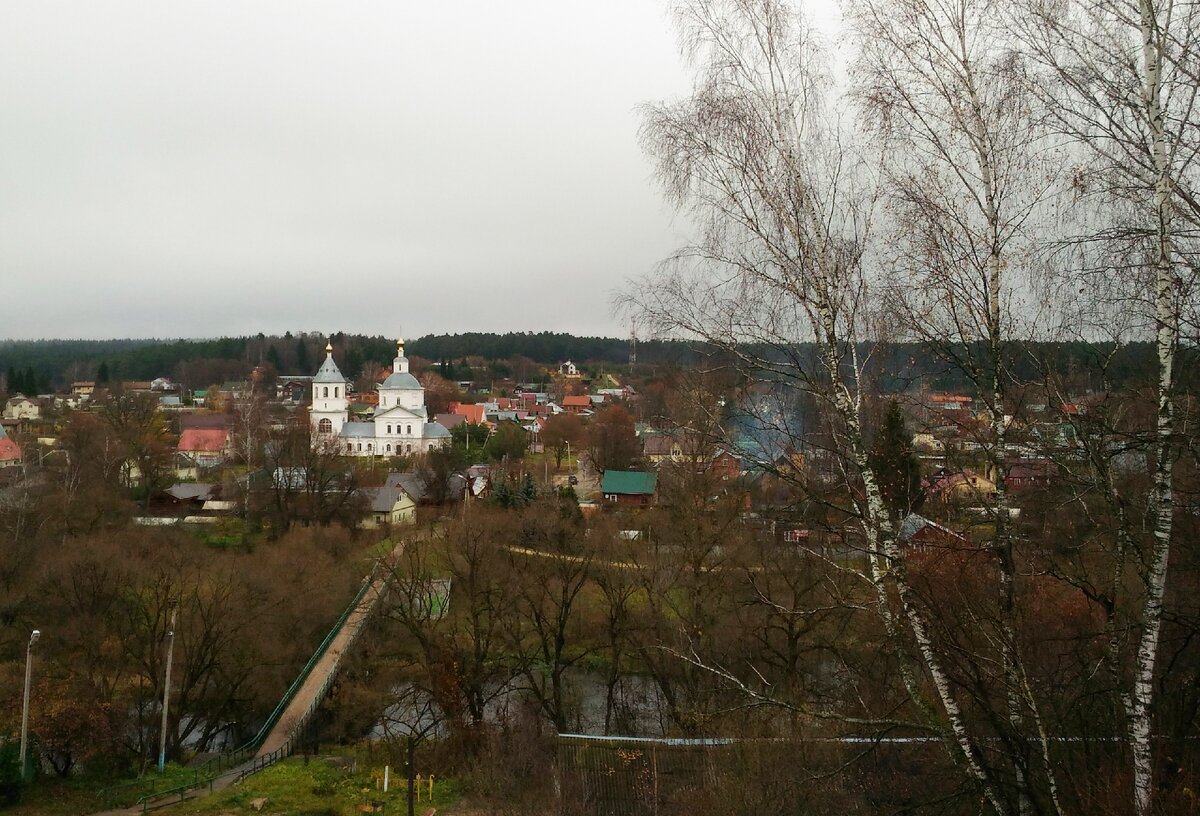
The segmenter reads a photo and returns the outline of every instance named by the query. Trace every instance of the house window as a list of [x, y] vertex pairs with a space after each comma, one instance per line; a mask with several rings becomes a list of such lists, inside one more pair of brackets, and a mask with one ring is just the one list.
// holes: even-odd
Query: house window
[[328, 418], [323, 418], [319, 421], [318, 428], [319, 432], [323, 434], [327, 434], [332, 432], [332, 421]]

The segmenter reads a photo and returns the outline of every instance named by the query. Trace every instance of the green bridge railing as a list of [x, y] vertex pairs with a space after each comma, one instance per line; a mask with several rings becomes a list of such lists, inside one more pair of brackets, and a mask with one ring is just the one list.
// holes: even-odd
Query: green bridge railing
[[230, 771], [253, 760], [253, 766], [239, 775], [237, 781], [290, 755], [298, 741], [298, 735], [325, 697], [340, 665], [340, 660], [333, 666], [321, 688], [281, 748], [255, 760], [255, 755], [308, 678], [316, 665], [327, 653], [330, 646], [352, 613], [359, 608], [371, 587], [382, 572], [378, 560], [350, 602], [291, 684], [255, 736], [238, 748], [219, 754], [194, 768], [189, 779], [171, 787], [159, 788], [154, 777], [146, 776], [104, 789], [101, 793], [102, 802], [109, 808], [141, 804], [144, 812], [151, 801], [177, 796], [182, 800], [188, 792], [206, 787], [211, 790], [215, 781]]

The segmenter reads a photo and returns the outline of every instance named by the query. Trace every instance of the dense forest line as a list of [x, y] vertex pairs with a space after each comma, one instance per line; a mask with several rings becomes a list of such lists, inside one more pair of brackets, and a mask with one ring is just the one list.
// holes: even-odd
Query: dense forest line
[[[40, 393], [68, 388], [74, 380], [146, 380], [165, 375], [192, 387], [243, 377], [256, 365], [269, 364], [279, 374], [311, 374], [322, 358], [325, 344], [331, 338], [339, 364], [348, 375], [356, 377], [371, 366], [387, 365], [394, 355], [395, 338], [338, 332], [289, 334], [193, 339], [46, 340], [0, 342], [0, 373], [6, 393]], [[467, 379], [471, 374], [459, 364], [471, 357], [490, 362], [521, 360], [539, 366], [551, 366], [566, 360], [597, 367], [629, 365], [631, 345], [627, 339], [576, 336], [563, 333], [471, 333], [423, 336], [408, 344], [409, 354], [443, 365]], [[1117, 347], [1110, 343], [1038, 343], [1012, 344], [1008, 368], [1019, 382], [1035, 382], [1048, 371], [1070, 380], [1075, 372], [1082, 372], [1074, 386], [1081, 391], [1104, 390], [1101, 371], [1110, 384], [1136, 383], [1153, 360], [1153, 349], [1150, 343], [1133, 343]], [[903, 392], [917, 384], [950, 390], [969, 387], [960, 369], [946, 364], [944, 357], [917, 343], [862, 344], [859, 357], [869, 362], [865, 369], [886, 392]], [[636, 360], [640, 366], [681, 365], [722, 366], [722, 353], [685, 341], [639, 341]], [[806, 368], [819, 366], [814, 350], [808, 343], [774, 352]], [[529, 365], [515, 369], [500, 367], [501, 374], [529, 375]], [[772, 356], [769, 349], [753, 349], [757, 356]]]

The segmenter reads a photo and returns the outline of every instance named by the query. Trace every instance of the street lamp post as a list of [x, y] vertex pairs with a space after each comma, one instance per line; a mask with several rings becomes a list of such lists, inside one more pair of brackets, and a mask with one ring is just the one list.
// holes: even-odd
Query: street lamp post
[[27, 778], [27, 770], [26, 763], [28, 739], [28, 722], [32, 660], [32, 650], [34, 645], [40, 637], [40, 630], [34, 629], [27, 646], [27, 653], [23, 702], [21, 735], [19, 757], [22, 779]]
[[164, 771], [168, 723], [168, 709], [176, 623], [177, 619], [177, 606], [173, 605], [172, 610], [170, 627], [167, 632], [167, 648], [162, 711], [162, 718], [160, 734], [160, 747], [157, 767], [160, 772]]

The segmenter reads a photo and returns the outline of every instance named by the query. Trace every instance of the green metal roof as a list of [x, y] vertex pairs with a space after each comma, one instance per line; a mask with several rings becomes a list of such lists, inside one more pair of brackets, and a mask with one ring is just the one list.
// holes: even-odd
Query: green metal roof
[[620, 471], [609, 470], [604, 473], [600, 492], [606, 494], [653, 495], [656, 487], [656, 474], [644, 472]]

